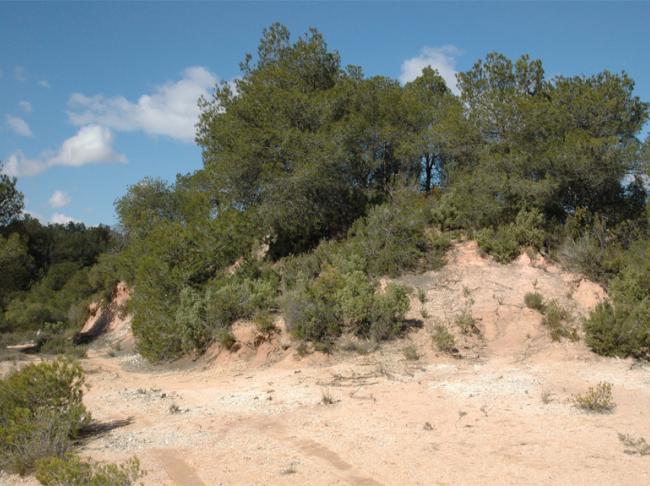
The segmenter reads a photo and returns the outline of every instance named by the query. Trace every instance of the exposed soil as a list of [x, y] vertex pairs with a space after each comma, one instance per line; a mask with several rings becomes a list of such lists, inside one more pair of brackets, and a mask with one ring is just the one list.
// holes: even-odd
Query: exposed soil
[[[367, 355], [341, 351], [330, 357], [316, 353], [300, 359], [284, 333], [262, 343], [251, 324], [241, 323], [234, 328], [240, 348], [234, 353], [215, 348], [199, 359], [162, 367], [147, 365], [132, 349], [127, 320], [99, 339], [83, 362], [89, 387], [83, 399], [96, 420], [124, 423], [82, 446], [81, 454], [99, 460], [120, 461], [136, 454], [147, 472], [146, 485], [353, 484], [357, 485], [448, 484], [539, 484], [594, 485], [599, 484], [650, 485], [650, 457], [626, 453], [618, 433], [650, 439], [650, 367], [627, 360], [600, 358], [589, 352], [581, 341], [552, 342], [538, 312], [524, 307], [524, 294], [535, 291], [569, 309], [576, 327], [584, 314], [606, 295], [602, 288], [543, 260], [524, 255], [510, 265], [500, 265], [480, 255], [474, 243], [457, 244], [450, 253], [448, 266], [439, 271], [402, 277], [401, 281], [426, 292], [426, 301], [421, 303], [414, 292], [409, 318], [417, 324], [405, 338], [385, 344]], [[588, 414], [572, 406], [571, 398], [603, 380], [612, 383], [616, 408], [609, 414]], [[458, 352], [453, 356], [438, 352], [432, 344], [431, 329], [436, 324], [444, 325], [456, 338]], [[454, 319], [464, 309], [475, 319], [477, 332], [461, 333]], [[419, 359], [409, 361], [402, 351], [407, 346], [415, 346]]]

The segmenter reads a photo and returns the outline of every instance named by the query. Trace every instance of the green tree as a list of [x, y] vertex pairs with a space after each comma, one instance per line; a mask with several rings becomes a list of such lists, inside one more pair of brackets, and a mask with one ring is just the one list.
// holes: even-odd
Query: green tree
[[2, 171], [4, 165], [0, 160], [0, 227], [7, 225], [16, 219], [21, 213], [24, 207], [23, 194], [16, 189], [16, 178], [9, 177]]

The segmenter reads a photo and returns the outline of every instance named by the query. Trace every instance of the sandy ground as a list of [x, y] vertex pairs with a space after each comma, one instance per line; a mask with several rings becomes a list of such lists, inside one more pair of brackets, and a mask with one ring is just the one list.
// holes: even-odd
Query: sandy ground
[[[411, 317], [422, 322], [406, 338], [386, 344], [366, 356], [351, 352], [297, 358], [286, 337], [255, 347], [253, 329], [243, 324], [236, 329], [242, 348], [235, 354], [215, 349], [195, 362], [178, 363], [168, 368], [151, 367], [125, 348], [117, 352], [108, 339], [98, 344], [84, 361], [88, 387], [84, 400], [94, 417], [101, 422], [123, 421], [122, 425], [88, 442], [80, 453], [98, 460], [121, 461], [136, 454], [147, 472], [144, 484], [159, 485], [345, 484], [364, 485], [497, 484], [650, 485], [650, 457], [626, 453], [618, 434], [650, 438], [650, 367], [627, 360], [599, 358], [588, 351], [581, 342], [552, 343], [538, 313], [523, 306], [523, 295], [535, 289], [570, 309], [576, 321], [605, 295], [600, 288], [539, 259], [533, 262], [525, 256], [505, 267], [480, 257], [471, 242], [455, 246], [448, 265], [440, 271], [400, 279], [427, 292], [427, 301], [423, 304], [413, 296]], [[571, 398], [603, 380], [612, 383], [616, 408], [609, 414], [588, 414], [572, 406]], [[446, 326], [456, 335], [460, 356], [454, 358], [437, 352], [432, 345], [431, 328], [436, 323]], [[475, 317], [480, 334], [465, 336], [453, 327], [454, 316], [465, 308]], [[402, 351], [406, 345], [416, 346], [420, 359], [407, 361]], [[324, 394], [334, 403], [322, 403]]]

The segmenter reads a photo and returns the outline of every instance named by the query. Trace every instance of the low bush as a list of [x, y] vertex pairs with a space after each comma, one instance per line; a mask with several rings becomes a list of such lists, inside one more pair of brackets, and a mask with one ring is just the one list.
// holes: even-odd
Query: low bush
[[455, 319], [455, 323], [459, 328], [463, 334], [469, 335], [474, 334], [478, 334], [479, 330], [476, 325], [476, 321], [468, 309], [464, 309], [462, 312], [457, 315]]
[[441, 324], [438, 324], [434, 326], [432, 337], [434, 344], [438, 350], [445, 353], [454, 354], [458, 352], [455, 341], [454, 336], [448, 331], [446, 327]]
[[403, 353], [405, 359], [409, 361], [416, 361], [420, 358], [419, 354], [415, 345], [408, 345], [402, 349], [402, 353]]
[[120, 465], [81, 461], [77, 456], [70, 454], [60, 457], [50, 457], [39, 460], [36, 465], [36, 478], [45, 486], [130, 486], [137, 483], [144, 475], [137, 458], [133, 458]]
[[650, 248], [647, 243], [641, 248], [631, 249], [623, 270], [612, 282], [610, 286], [610, 301], [603, 302], [596, 306], [584, 323], [586, 341], [593, 351], [601, 355], [625, 357], [630, 356], [643, 359], [650, 359]]
[[69, 450], [83, 426], [89, 424], [90, 416], [82, 402], [83, 372], [78, 364], [64, 359], [59, 359], [54, 361], [27, 365], [19, 371], [14, 372], [0, 381], [0, 463], [0, 468], [22, 474], [32, 470], [37, 460], [50, 456], [61, 457]]
[[559, 341], [563, 338], [569, 338], [573, 340], [577, 339], [577, 330], [568, 323], [571, 317], [570, 313], [556, 301], [553, 300], [545, 304], [543, 315], [542, 324], [549, 329], [552, 340]]
[[344, 275], [332, 266], [322, 272], [316, 279], [305, 282], [300, 286], [288, 292], [284, 297], [283, 308], [289, 330], [299, 339], [316, 342], [331, 342], [346, 330], [360, 337], [371, 338], [378, 341], [391, 338], [405, 329], [404, 316], [409, 307], [409, 300], [405, 287], [390, 283], [383, 292], [378, 292], [371, 280], [359, 271]]
[[576, 407], [589, 412], [602, 413], [610, 412], [615, 408], [615, 404], [613, 400], [612, 384], [607, 382], [601, 382], [594, 387], [590, 387], [586, 393], [579, 395], [573, 396], [573, 402]]
[[532, 293], [527, 293], [524, 297], [524, 302], [527, 307], [538, 311], [544, 314], [545, 308], [544, 299], [542, 295], [537, 292]]
[[529, 211], [522, 208], [517, 215], [514, 222], [507, 225], [503, 225], [496, 228], [485, 228], [477, 232], [476, 237], [479, 247], [492, 256], [497, 261], [501, 263], [507, 263], [515, 259], [520, 253], [522, 247], [531, 247], [539, 250], [544, 246], [545, 240], [545, 232], [543, 228], [544, 219], [542, 214], [537, 210]]

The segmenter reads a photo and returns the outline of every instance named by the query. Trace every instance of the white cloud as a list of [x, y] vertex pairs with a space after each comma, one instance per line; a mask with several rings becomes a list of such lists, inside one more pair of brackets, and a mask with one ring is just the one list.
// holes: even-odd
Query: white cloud
[[27, 137], [32, 137], [33, 134], [29, 126], [26, 121], [19, 117], [15, 117], [10, 115], [6, 115], [6, 122], [10, 129], [15, 133], [22, 136]]
[[459, 48], [450, 45], [439, 47], [423, 47], [420, 52], [419, 56], [405, 60], [401, 67], [400, 82], [404, 84], [417, 78], [425, 67], [429, 66], [437, 70], [440, 75], [445, 81], [450, 90], [455, 94], [459, 93], [456, 77], [456, 57], [463, 52]]
[[204, 67], [197, 66], [188, 68], [184, 71], [182, 79], [156, 87], [151, 94], [141, 95], [135, 103], [121, 96], [108, 98], [101, 95], [88, 96], [75, 92], [70, 98], [68, 103], [70, 110], [68, 114], [71, 122], [76, 125], [96, 123], [121, 131], [143, 131], [151, 135], [163, 135], [186, 142], [194, 141], [195, 127], [200, 111], [197, 105], [198, 97], [203, 96], [208, 97], [211, 89], [219, 79]]
[[31, 113], [32, 111], [32, 106], [30, 102], [24, 100], [20, 100], [18, 104], [21, 109], [26, 113]]
[[49, 203], [52, 208], [59, 208], [67, 206], [71, 201], [69, 195], [63, 191], [59, 190], [55, 190], [49, 200]]
[[74, 136], [64, 141], [60, 148], [55, 152], [48, 151], [44, 152], [38, 157], [34, 159], [27, 159], [22, 152], [18, 151], [9, 156], [3, 169], [8, 176], [28, 176], [35, 175], [55, 166], [80, 166], [97, 163], [126, 162], [127, 158], [122, 154], [116, 153], [113, 149], [113, 136], [110, 129], [96, 125], [83, 126]]
[[60, 224], [65, 225], [71, 222], [78, 222], [75, 219], [67, 215], [61, 213], [55, 212], [52, 216], [50, 220], [51, 223], [56, 224]]
[[40, 87], [48, 89], [50, 88], [50, 83], [46, 80], [39, 80], [37, 83]]
[[14, 69], [14, 76], [16, 80], [21, 81], [21, 82], [26, 80], [27, 78], [27, 74], [25, 68], [22, 66], [15, 66]]

